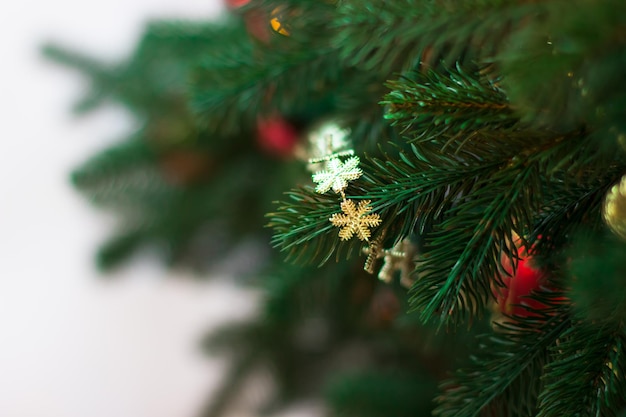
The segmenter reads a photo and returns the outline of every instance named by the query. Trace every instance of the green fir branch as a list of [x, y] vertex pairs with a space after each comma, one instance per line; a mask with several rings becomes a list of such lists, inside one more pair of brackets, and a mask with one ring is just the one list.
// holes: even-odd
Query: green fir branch
[[338, 29], [334, 42], [341, 51], [341, 57], [352, 65], [382, 74], [386, 77], [392, 73], [416, 69], [420, 63], [426, 66], [437, 66], [440, 62], [450, 66], [457, 62], [484, 62], [495, 55], [507, 38], [512, 28], [520, 25], [523, 20], [536, 14], [541, 7], [535, 4], [529, 5], [514, 1], [499, 0], [478, 2], [470, 1], [446, 2], [442, 3], [430, 0], [395, 0], [371, 4], [357, 0], [341, 2], [338, 8], [338, 17], [335, 23]]
[[225, 40], [204, 56], [202, 62], [194, 72], [191, 80], [193, 93], [191, 101], [202, 126], [212, 132], [217, 131], [223, 134], [236, 134], [242, 132], [242, 127], [255, 125], [258, 117], [305, 113], [314, 103], [326, 101], [328, 94], [341, 86], [343, 69], [336, 50], [329, 46], [327, 40], [331, 33], [329, 27], [331, 5], [325, 2], [306, 0], [296, 1], [292, 0], [279, 5], [271, 1], [261, 2], [258, 7], [266, 18], [277, 17], [289, 28], [290, 36], [285, 36], [272, 32], [272, 38], [268, 45], [253, 39], [242, 30]]
[[431, 398], [436, 393], [436, 383], [425, 375], [417, 375], [406, 372], [383, 372], [361, 371], [334, 377], [326, 387], [326, 397], [331, 409], [330, 417], [409, 417], [430, 415], [432, 408]]
[[[606, 162], [583, 132], [553, 136], [541, 132], [519, 131], [514, 135], [520, 142], [521, 150], [503, 146], [495, 153], [494, 146], [475, 134], [470, 141], [458, 136], [458, 145], [448, 142], [443, 145], [437, 139], [410, 146], [413, 152], [400, 152], [384, 161], [373, 159], [363, 165], [366, 174], [350, 188], [350, 198], [372, 199], [372, 209], [384, 219], [380, 230], [387, 229], [397, 241], [415, 232], [435, 228], [425, 235], [426, 245], [423, 258], [416, 273], [419, 277], [411, 291], [411, 304], [425, 322], [437, 317], [440, 324], [458, 324], [483, 315], [495, 285], [502, 285], [498, 277], [502, 275], [501, 257], [516, 258], [515, 236], [528, 236], [536, 223], [535, 217], [544, 203], [544, 194], [573, 187], [584, 174], [592, 184], [600, 171], [594, 165]], [[326, 222], [336, 204], [331, 198], [325, 209], [290, 206], [287, 211], [292, 212], [281, 221], [285, 227], [275, 231], [274, 243], [302, 256], [323, 257], [322, 263], [328, 260], [339, 244], [331, 226]], [[580, 207], [568, 202], [569, 216]], [[309, 203], [319, 204], [319, 197], [309, 196]], [[497, 142], [506, 146], [508, 138], [500, 137]], [[440, 152], [444, 145], [455, 152]], [[574, 201], [579, 195], [569, 195]]]
[[[389, 158], [384, 161], [376, 159], [363, 162], [365, 174], [362, 179], [351, 182], [346, 192], [347, 199], [371, 199], [373, 210], [384, 218], [379, 230], [391, 227], [398, 238], [405, 237], [412, 233], [415, 225], [418, 202], [427, 207], [426, 201], [436, 198], [444, 199], [441, 209], [433, 210], [430, 206], [427, 212], [440, 214], [452, 205], [454, 193], [448, 193], [450, 189], [462, 192], [479, 172], [488, 177], [501, 163], [484, 166], [454, 169], [450, 168], [432, 169], [426, 177], [427, 170], [430, 166], [427, 161], [421, 160], [417, 148], [413, 147], [413, 154], [399, 153], [400, 161]], [[353, 247], [337, 240], [336, 229], [329, 221], [330, 216], [339, 211], [340, 197], [331, 193], [320, 195], [311, 188], [305, 187], [287, 193], [291, 201], [282, 202], [275, 212], [268, 214], [271, 220], [268, 226], [274, 229], [273, 244], [283, 250], [288, 250], [291, 257], [318, 259], [323, 263], [331, 258], [333, 250], [345, 247], [350, 253]]]
[[136, 251], [147, 239], [145, 235], [145, 230], [134, 228], [125, 228], [131, 230], [125, 230], [110, 238], [103, 244], [102, 243], [96, 254], [96, 263], [99, 269], [105, 271], [110, 270], [124, 262], [132, 256]]
[[546, 2], [541, 18], [527, 21], [525, 26], [511, 37], [509, 48], [501, 51], [497, 58], [503, 76], [502, 83], [510, 98], [512, 105], [524, 116], [522, 120], [540, 126], [549, 126], [553, 129], [568, 130], [586, 123], [608, 132], [618, 126], [623, 134], [624, 129], [622, 109], [626, 99], [623, 89], [615, 88], [614, 82], [623, 78], [623, 69], [626, 56], [626, 39], [623, 32], [626, 22], [626, 3], [620, 0], [605, 0], [599, 1], [575, 0]]
[[[574, 184], [570, 181], [562, 180], [550, 182], [549, 187], [545, 189], [546, 200], [536, 216], [535, 224], [532, 232], [527, 238], [529, 246], [533, 246], [536, 253], [553, 253], [568, 244], [579, 230], [599, 230], [605, 227], [601, 214], [602, 208], [606, 194], [619, 175], [611, 169], [607, 169], [604, 180], [592, 177], [592, 181], [581, 181]], [[624, 173], [624, 168], [619, 171]], [[549, 235], [548, 239], [542, 238]]]
[[254, 125], [258, 116], [270, 116], [275, 113], [282, 114], [301, 111], [309, 105], [311, 101], [319, 100], [323, 97], [322, 93], [331, 90], [341, 76], [336, 65], [337, 57], [333, 51], [299, 50], [288, 53], [277, 53], [269, 51], [260, 56], [242, 44], [231, 45], [230, 56], [215, 56], [210, 63], [205, 64], [195, 73], [193, 105], [199, 115], [200, 123], [210, 131], [218, 131], [228, 134], [238, 134], [243, 126]]
[[[601, 152], [590, 151], [586, 135], [568, 137], [557, 137], [542, 143], [529, 143], [530, 149], [522, 150], [520, 154], [492, 165], [493, 171], [483, 171], [479, 177], [466, 176], [466, 188], [455, 188], [453, 183], [436, 183], [436, 174], [441, 168], [430, 168], [424, 176], [430, 186], [451, 188], [440, 188], [439, 195], [444, 190], [454, 197], [443, 212], [445, 216], [432, 232], [425, 236], [426, 244], [424, 256], [417, 271], [419, 278], [412, 289], [412, 306], [421, 313], [423, 320], [428, 320], [440, 313], [440, 323], [462, 321], [467, 317], [480, 316], [491, 295], [493, 285], [501, 285], [497, 277], [501, 274], [500, 257], [516, 258], [513, 235], [526, 236], [532, 229], [545, 197], [565, 187], [575, 187], [583, 172], [588, 175], [587, 180], [593, 183], [601, 171], [589, 168], [604, 160]], [[437, 206], [425, 198], [423, 208], [416, 204], [416, 213], [427, 213]], [[570, 204], [569, 217], [579, 207]], [[464, 164], [460, 164], [458, 175], [464, 172]], [[440, 167], [444, 165], [438, 160], [432, 165]], [[422, 191], [422, 187], [415, 187], [416, 192]]]
[[459, 67], [444, 74], [429, 70], [425, 73], [411, 72], [394, 81], [387, 82], [386, 86], [391, 90], [380, 103], [386, 107], [385, 117], [404, 131], [415, 132], [421, 136], [436, 136], [442, 134], [451, 135], [459, 132], [481, 130], [508, 129], [514, 126], [518, 121], [508, 104], [508, 100], [505, 94], [491, 82], [477, 74], [470, 74]]
[[527, 317], [517, 317], [496, 325], [496, 330], [479, 338], [478, 352], [471, 356], [471, 365], [456, 371], [451, 379], [441, 384], [442, 394], [435, 399], [438, 405], [434, 412], [437, 417], [477, 417], [483, 415], [503, 417], [524, 417], [535, 415], [537, 407], [537, 399], [542, 387], [541, 377], [546, 363], [549, 359], [549, 350], [570, 326], [568, 311], [569, 307], [563, 302], [560, 293], [547, 293], [541, 296], [535, 295], [546, 306], [542, 311], [528, 310]]
[[[624, 272], [626, 268], [626, 242], [603, 224], [595, 230], [581, 227], [572, 238], [574, 244], [567, 248], [565, 256], [572, 260], [566, 264], [567, 278], [567, 285], [571, 288], [570, 295], [576, 312], [589, 320], [603, 322], [609, 317], [615, 322], [623, 322], [626, 318], [626, 286], [624, 286]], [[599, 213], [597, 222], [601, 222]]]
[[623, 322], [609, 316], [600, 321], [576, 321], [559, 338], [558, 342], [549, 349], [551, 359], [545, 370], [545, 374], [543, 378], [544, 388], [539, 397], [539, 410], [537, 417], [583, 416], [614, 417], [620, 409], [626, 405], [626, 334]]
[[160, 196], [165, 195], [172, 197], [173, 188], [164, 181], [155, 163], [157, 155], [149, 145], [140, 138], [135, 137], [115, 145], [93, 157], [72, 172], [71, 179], [75, 186], [91, 200], [94, 204], [107, 207], [111, 207], [127, 214], [135, 213], [138, 218], [146, 219], [146, 214], [153, 211], [153, 204], [158, 202]]
[[481, 316], [491, 297], [494, 285], [502, 285], [499, 279], [502, 268], [500, 262], [501, 256], [514, 257], [514, 235], [522, 235], [529, 226], [534, 212], [538, 207], [542, 195], [538, 193], [527, 193], [528, 189], [537, 190], [541, 188], [541, 177], [536, 165], [531, 164], [498, 170], [485, 177], [477, 178], [471, 190], [458, 198], [457, 202], [446, 213], [446, 217], [434, 231], [426, 236], [427, 245], [423, 260], [417, 271], [420, 277], [411, 289], [411, 304], [421, 315], [424, 322], [438, 314], [440, 323], [465, 321], [466, 317]]
[[75, 52], [55, 44], [49, 43], [42, 46], [42, 52], [45, 57], [58, 64], [67, 66], [80, 72], [85, 76], [89, 78], [92, 84], [91, 91], [79, 102], [74, 107], [74, 112], [79, 114], [85, 113], [98, 107], [110, 92], [109, 87], [115, 84], [116, 77], [116, 68], [112, 66], [108, 66], [103, 63], [83, 54]]
[[341, 212], [340, 205], [340, 198], [336, 195], [328, 194], [320, 195], [310, 187], [293, 190], [287, 193], [291, 200], [278, 202], [279, 206], [276, 211], [266, 215], [270, 218], [268, 226], [274, 229], [272, 245], [288, 253], [288, 259], [305, 263], [314, 262], [318, 259], [320, 265], [324, 264], [334, 256], [338, 261], [344, 253], [347, 258], [361, 247], [354, 239], [348, 242], [340, 241], [338, 237], [338, 229], [330, 223], [330, 218], [333, 214]]
[[[436, 151], [436, 143], [424, 152], [424, 146], [412, 145], [412, 152], [399, 152], [397, 158], [391, 157], [384, 161], [374, 159], [363, 164], [366, 174], [350, 188], [350, 198], [372, 199], [372, 209], [384, 219], [381, 229], [388, 229], [397, 240], [434, 226], [434, 230], [425, 235], [426, 245], [423, 259], [417, 271], [419, 277], [411, 291], [411, 306], [420, 312], [423, 322], [438, 316], [440, 324], [459, 323], [483, 314], [494, 285], [502, 285], [497, 278], [502, 274], [501, 257], [516, 258], [515, 235], [526, 236], [535, 224], [535, 216], [544, 202], [543, 191], [549, 192], [551, 181], [563, 182], [564, 178], [578, 171], [587, 172], [588, 168], [577, 163], [566, 164], [562, 161], [579, 161], [592, 163], [598, 159], [598, 153], [589, 155], [584, 135], [568, 137], [547, 137], [540, 134], [537, 142], [530, 141], [532, 131], [524, 135], [527, 149], [517, 150], [507, 148], [508, 153], [477, 155], [471, 141], [462, 140], [461, 150], [470, 149], [465, 153], [457, 151], [453, 155]], [[337, 239], [327, 221], [337, 204], [333, 199], [325, 200], [323, 209], [319, 197], [311, 193], [300, 194], [295, 205], [285, 206], [275, 214], [274, 226], [281, 222], [283, 226], [275, 231], [274, 243], [297, 254], [319, 257], [323, 255], [323, 263], [331, 257], [331, 251], [338, 247]], [[309, 244], [316, 248], [311, 253]]]
[[204, 56], [221, 47], [226, 40], [239, 37], [243, 32], [243, 27], [229, 18], [219, 22], [155, 21], [147, 24], [140, 43], [132, 55], [126, 61], [113, 65], [106, 65], [81, 54], [53, 45], [47, 45], [43, 47], [44, 54], [54, 61], [77, 69], [91, 80], [91, 89], [87, 94], [75, 107], [77, 112], [83, 113], [94, 109], [108, 99], [115, 101], [125, 106], [132, 112], [143, 118], [163, 107], [164, 102], [173, 102], [179, 106], [186, 107], [185, 98], [187, 92], [189, 72]]

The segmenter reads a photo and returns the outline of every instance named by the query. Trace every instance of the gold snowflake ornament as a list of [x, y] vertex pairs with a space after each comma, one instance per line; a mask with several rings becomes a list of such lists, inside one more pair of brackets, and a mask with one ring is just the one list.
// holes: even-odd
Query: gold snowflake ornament
[[369, 228], [378, 226], [381, 222], [380, 216], [376, 213], [372, 214], [367, 214], [372, 210], [369, 206], [371, 200], [361, 200], [356, 207], [352, 200], [345, 200], [341, 202], [341, 208], [344, 214], [336, 213], [331, 216], [330, 221], [335, 227], [341, 227], [339, 234], [340, 240], [348, 240], [356, 234], [359, 239], [363, 241], [368, 241], [371, 235]]
[[358, 167], [359, 163], [359, 158], [355, 156], [348, 159], [344, 162], [337, 158], [330, 159], [327, 164], [325, 170], [315, 173], [312, 177], [314, 182], [318, 184], [315, 191], [323, 195], [332, 188], [336, 193], [339, 193], [347, 187], [349, 181], [359, 178], [362, 174], [362, 170]]

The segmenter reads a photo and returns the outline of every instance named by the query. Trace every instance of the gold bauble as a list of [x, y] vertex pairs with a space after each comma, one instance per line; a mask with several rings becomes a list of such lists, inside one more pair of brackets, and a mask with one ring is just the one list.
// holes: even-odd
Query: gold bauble
[[607, 194], [604, 205], [604, 212], [603, 214], [605, 221], [612, 231], [623, 239], [626, 239], [626, 176], [624, 176], [619, 183], [614, 185]]
[[284, 8], [279, 6], [272, 11], [270, 18], [270, 24], [273, 30], [278, 33], [285, 36], [290, 36], [290, 31], [284, 22], [286, 20], [285, 17]]

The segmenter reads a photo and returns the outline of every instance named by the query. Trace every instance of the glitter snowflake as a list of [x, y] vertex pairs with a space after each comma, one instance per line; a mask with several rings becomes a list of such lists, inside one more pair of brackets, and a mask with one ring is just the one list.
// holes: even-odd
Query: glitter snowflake
[[315, 191], [322, 194], [330, 190], [331, 188], [337, 193], [343, 191], [347, 186], [349, 181], [359, 178], [362, 174], [362, 170], [358, 167], [359, 163], [359, 158], [355, 156], [348, 159], [344, 162], [337, 158], [331, 159], [327, 164], [326, 169], [317, 173], [312, 176], [314, 182], [318, 184]]
[[371, 211], [370, 200], [361, 200], [356, 207], [352, 200], [344, 200], [341, 204], [341, 208], [344, 214], [338, 213], [332, 215], [330, 221], [334, 226], [341, 227], [339, 234], [340, 240], [349, 240], [355, 233], [359, 239], [364, 241], [368, 241], [371, 234], [369, 228], [377, 226], [382, 222], [378, 214], [366, 214]]

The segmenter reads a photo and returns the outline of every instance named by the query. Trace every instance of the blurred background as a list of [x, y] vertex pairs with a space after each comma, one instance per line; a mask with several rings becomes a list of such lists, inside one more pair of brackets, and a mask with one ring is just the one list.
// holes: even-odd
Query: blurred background
[[[90, 206], [71, 186], [68, 179], [70, 171], [95, 152], [106, 147], [136, 128], [132, 119], [122, 108], [111, 106], [77, 119], [70, 109], [86, 88], [85, 79], [75, 72], [46, 61], [41, 55], [41, 44], [51, 41], [108, 60], [118, 60], [128, 55], [137, 42], [147, 20], [158, 18], [187, 18], [197, 20], [217, 18], [224, 9], [220, 0], [112, 0], [105, 2], [81, 2], [74, 0], [47, 2], [29, 0], [3, 4], [4, 23], [0, 28], [0, 118], [3, 128], [0, 157], [0, 385], [0, 416], [13, 417], [166, 417], [192, 417], [218, 385], [226, 364], [202, 354], [198, 346], [202, 336], [219, 323], [254, 315], [258, 293], [235, 287], [228, 275], [201, 282], [188, 273], [164, 268], [149, 258], [141, 256], [104, 277], [97, 272], [92, 259], [99, 242], [109, 233], [114, 219]], [[249, 416], [244, 399], [240, 409], [230, 411], [233, 416]]]

